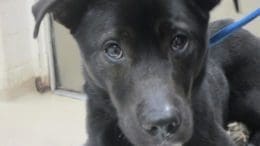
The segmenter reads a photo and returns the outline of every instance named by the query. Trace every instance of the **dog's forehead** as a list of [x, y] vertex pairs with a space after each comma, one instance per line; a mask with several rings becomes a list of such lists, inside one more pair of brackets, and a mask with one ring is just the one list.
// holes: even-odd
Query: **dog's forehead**
[[108, 1], [101, 0], [97, 1], [93, 3], [92, 7], [93, 7], [95, 11], [98, 9], [101, 11], [105, 11], [108, 15], [109, 13], [106, 12], [111, 12], [117, 14], [113, 16], [117, 16], [122, 18], [119, 19], [123, 20], [122, 17], [123, 17], [127, 19], [131, 19], [131, 17], [142, 17], [143, 19], [147, 17], [157, 17], [165, 15], [187, 15], [186, 13], [188, 12], [187, 5], [187, 1], [185, 0], [106, 0]]
[[[170, 22], [172, 28], [184, 30], [191, 33], [196, 34], [194, 35], [203, 33], [206, 28], [207, 21], [204, 21], [201, 16], [197, 15], [196, 10], [190, 9], [189, 4], [189, 0], [96, 0], [88, 6], [86, 13], [82, 19], [81, 24], [76, 31], [78, 35], [82, 37], [87, 36], [93, 38], [100, 38], [99, 41], [106, 40], [107, 36], [118, 36], [118, 32], [129, 32], [134, 37], [148, 37], [156, 35], [161, 24]], [[202, 29], [196, 29], [198, 28], [204, 28]]]
[[[189, 23], [193, 22], [194, 17], [193, 16], [193, 11], [189, 9], [187, 5], [188, 1], [184, 0], [109, 0], [105, 1], [101, 0], [93, 3], [90, 10], [87, 13], [90, 18], [93, 22], [93, 18], [94, 19], [103, 23], [106, 22], [122, 25], [131, 25], [129, 26], [143, 25], [144, 27], [153, 26], [159, 21], [163, 19], [170, 19], [174, 21], [180, 21], [184, 23]], [[108, 21], [101, 20], [106, 18]]]

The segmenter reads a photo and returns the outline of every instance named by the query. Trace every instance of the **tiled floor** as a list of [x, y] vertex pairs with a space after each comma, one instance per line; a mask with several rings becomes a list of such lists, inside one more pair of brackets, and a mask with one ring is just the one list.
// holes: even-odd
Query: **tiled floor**
[[0, 146], [79, 146], [83, 144], [86, 140], [85, 129], [85, 101], [77, 100], [66, 97], [62, 97], [54, 95], [50, 93], [44, 94], [39, 94], [35, 92], [28, 92], [18, 96], [9, 97], [0, 94]]

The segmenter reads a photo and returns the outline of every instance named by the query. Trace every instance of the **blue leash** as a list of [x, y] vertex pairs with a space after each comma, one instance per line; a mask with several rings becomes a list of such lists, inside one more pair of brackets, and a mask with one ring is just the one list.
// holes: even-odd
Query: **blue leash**
[[238, 21], [231, 24], [225, 27], [219, 31], [214, 35], [210, 39], [209, 47], [212, 47], [216, 45], [221, 42], [232, 34], [233, 32], [247, 24], [258, 17], [259, 15], [260, 17], [260, 8], [257, 9], [253, 12], [247, 16]]

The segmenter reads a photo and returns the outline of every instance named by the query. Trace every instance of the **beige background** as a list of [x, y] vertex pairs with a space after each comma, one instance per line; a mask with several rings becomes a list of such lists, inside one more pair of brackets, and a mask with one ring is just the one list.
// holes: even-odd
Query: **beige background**
[[[59, 72], [60, 87], [66, 89], [70, 89], [76, 91], [81, 91], [81, 87], [83, 83], [83, 78], [81, 73], [80, 58], [76, 43], [74, 41], [69, 34], [69, 32], [60, 25], [56, 23], [54, 23], [55, 30], [56, 46], [57, 60]], [[234, 8], [233, 1], [231, 0], [223, 0], [221, 4], [211, 13], [212, 15], [211, 21], [215, 20], [220, 19], [228, 18], [237, 19], [241, 18], [258, 7], [260, 7], [260, 0], [240, 0], [241, 9], [241, 13], [237, 14]], [[259, 18], [245, 27], [255, 34], [259, 36], [260, 36], [260, 18]]]
[[[242, 18], [251, 12], [257, 9], [258, 8], [260, 8], [260, 0], [239, 0], [241, 12], [240, 13], [236, 13], [235, 8], [234, 10], [233, 0], [222, 0], [222, 2], [217, 8], [212, 11], [212, 20], [223, 19], [227, 18], [231, 18], [236, 20]], [[253, 33], [259, 36], [260, 36], [260, 17], [259, 17], [253, 21], [247, 25], [244, 27], [249, 30]]]
[[70, 34], [68, 30], [56, 22], [54, 22], [54, 27], [55, 45], [54, 52], [55, 50], [57, 67], [56, 69], [58, 78], [57, 76], [58, 83], [57, 81], [58, 88], [75, 91], [78, 92], [82, 92], [82, 86], [84, 82], [83, 75], [82, 77], [81, 63], [78, 46]]

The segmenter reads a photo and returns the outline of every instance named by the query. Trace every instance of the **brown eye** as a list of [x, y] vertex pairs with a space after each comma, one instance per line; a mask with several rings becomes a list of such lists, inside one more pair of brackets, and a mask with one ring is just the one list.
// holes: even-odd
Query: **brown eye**
[[178, 35], [176, 35], [173, 39], [171, 43], [171, 47], [172, 51], [176, 52], [177, 51], [184, 51], [188, 46], [188, 40], [187, 36], [180, 34]]
[[123, 58], [123, 52], [120, 46], [116, 43], [112, 42], [112, 43], [107, 44], [105, 50], [105, 52], [106, 56], [110, 58], [111, 59], [115, 60], [119, 60], [119, 59]]

